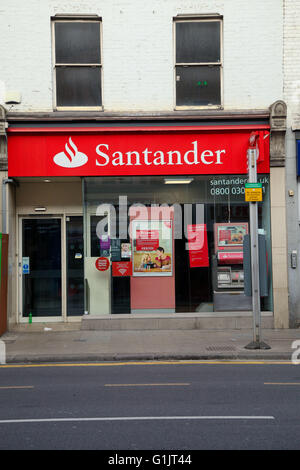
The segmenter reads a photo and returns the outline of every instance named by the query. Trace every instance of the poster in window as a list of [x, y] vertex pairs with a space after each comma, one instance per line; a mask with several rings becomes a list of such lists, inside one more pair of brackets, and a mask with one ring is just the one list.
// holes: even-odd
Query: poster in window
[[111, 261], [117, 262], [115, 261], [121, 261], [121, 240], [119, 239], [111, 239]]
[[133, 276], [172, 276], [173, 255], [172, 248], [173, 243], [172, 228], [172, 220], [150, 220], [146, 221], [140, 220], [133, 220], [131, 223], [133, 251]]
[[102, 235], [100, 239], [100, 255], [104, 257], [108, 257], [110, 254], [110, 238], [106, 235]]
[[240, 222], [242, 223], [236, 222], [238, 223], [221, 223], [215, 224], [215, 250], [230, 250], [234, 249], [241, 250], [243, 249], [243, 243], [244, 235], [248, 234], [248, 223]]
[[126, 242], [127, 243], [123, 242], [122, 244], [121, 242], [121, 258], [130, 259], [131, 257], [131, 244]]
[[207, 238], [207, 231], [206, 224], [191, 224], [187, 226], [188, 236], [189, 258], [190, 267], [209, 267], [208, 245]]

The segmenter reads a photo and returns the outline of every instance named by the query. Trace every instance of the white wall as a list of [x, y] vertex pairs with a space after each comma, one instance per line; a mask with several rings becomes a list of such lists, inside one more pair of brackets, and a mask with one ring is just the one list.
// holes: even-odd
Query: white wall
[[284, 72], [284, 99], [288, 106], [288, 126], [297, 120], [300, 128], [300, 57], [299, 53], [300, 47], [300, 0], [284, 0], [284, 54], [283, 58]]
[[97, 14], [103, 18], [103, 102], [105, 111], [170, 111], [174, 109], [173, 54], [173, 16], [185, 13], [192, 14], [218, 13], [224, 15], [224, 109], [266, 108], [274, 101], [282, 98], [282, 0], [209, 0], [80, 0], [76, 1], [52, 0], [2, 0], [0, 19], [0, 53], [1, 61], [0, 84], [0, 103], [3, 103], [4, 92], [14, 90], [22, 93], [22, 104], [13, 106], [10, 111], [51, 111], [53, 107], [51, 37], [50, 17], [58, 13], [74, 13]]
[[[294, 191], [294, 196], [291, 197], [286, 194], [287, 218], [288, 255], [289, 295], [289, 307], [291, 323], [292, 326], [299, 326], [300, 322], [300, 293], [299, 289], [300, 279], [300, 235], [299, 222], [300, 218], [299, 197], [299, 184], [297, 179], [296, 150], [296, 142], [295, 133], [292, 129], [300, 131], [300, 57], [299, 53], [300, 49], [300, 0], [284, 0], [284, 54], [283, 59], [284, 81], [284, 94], [283, 98], [286, 102], [288, 111], [287, 120], [286, 147], [286, 183], [287, 191]], [[295, 269], [291, 268], [290, 257], [292, 250], [297, 250], [298, 254], [298, 267]]]

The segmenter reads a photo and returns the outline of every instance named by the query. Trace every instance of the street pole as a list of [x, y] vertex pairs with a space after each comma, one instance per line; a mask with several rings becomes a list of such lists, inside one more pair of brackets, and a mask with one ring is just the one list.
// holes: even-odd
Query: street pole
[[[253, 341], [244, 347], [247, 349], [271, 349], [268, 345], [261, 340], [261, 320], [260, 297], [259, 261], [258, 223], [258, 209], [257, 202], [251, 201], [249, 204], [250, 238], [251, 265], [252, 293], [253, 326]], [[247, 150], [248, 168], [248, 183], [257, 183], [257, 157], [258, 159], [257, 134], [250, 143], [251, 147]]]

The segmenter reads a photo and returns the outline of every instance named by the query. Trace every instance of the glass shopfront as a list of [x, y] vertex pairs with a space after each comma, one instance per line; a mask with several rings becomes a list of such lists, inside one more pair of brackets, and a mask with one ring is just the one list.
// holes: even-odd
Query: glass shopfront
[[[252, 309], [251, 298], [244, 295], [244, 236], [249, 233], [249, 203], [245, 201], [245, 186], [247, 175], [194, 175], [178, 177], [154, 176], [87, 177], [83, 179], [85, 252], [84, 257], [85, 287], [85, 311], [91, 314], [102, 315], [107, 314], [197, 312], [240, 311]], [[265, 236], [267, 272], [267, 291], [261, 299], [261, 308], [265, 311], [272, 311], [272, 289], [270, 221], [269, 174], [260, 174], [257, 181], [262, 183], [263, 202], [258, 203], [259, 233]]]
[[[40, 188], [37, 207], [36, 198], [28, 197], [26, 191], [19, 195], [20, 234], [19, 275], [21, 279], [19, 293], [22, 316], [79, 317], [83, 312], [95, 315], [123, 314], [216, 312], [248, 311], [252, 309], [251, 298], [243, 288], [249, 287], [249, 248], [248, 241], [250, 228], [249, 203], [245, 201], [245, 185], [248, 181], [248, 171], [255, 166], [263, 193], [263, 201], [258, 203], [258, 220], [261, 245], [260, 259], [265, 269], [261, 294], [261, 310], [273, 312], [270, 226], [269, 153], [269, 125], [261, 123], [207, 125], [190, 121], [186, 123], [148, 123], [108, 124], [91, 127], [54, 128], [10, 129], [8, 142], [9, 162], [8, 174], [10, 178], [32, 178], [57, 185], [55, 190]], [[73, 177], [79, 185], [70, 193], [67, 188]], [[253, 149], [254, 141], [256, 150], [250, 154], [249, 149]]]

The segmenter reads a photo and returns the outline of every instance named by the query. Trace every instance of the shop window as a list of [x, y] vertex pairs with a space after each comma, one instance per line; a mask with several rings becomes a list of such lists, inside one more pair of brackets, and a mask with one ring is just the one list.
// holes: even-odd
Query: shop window
[[58, 109], [72, 109], [77, 108], [98, 109], [102, 107], [102, 85], [101, 74], [102, 70], [101, 61], [101, 22], [98, 18], [94, 20], [54, 19], [53, 23], [54, 55], [55, 106]]
[[175, 19], [175, 76], [176, 98], [176, 107], [196, 107], [221, 106], [222, 59], [221, 42], [222, 26], [222, 22], [220, 18], [212, 19]]
[[[250, 231], [249, 203], [245, 201], [245, 184], [248, 180], [247, 175], [187, 175], [181, 179], [174, 179], [171, 185], [165, 176], [87, 177], [83, 180], [84, 192], [85, 256], [86, 310], [93, 315], [141, 313], [171, 313], [252, 311], [252, 299], [244, 294], [244, 260], [244, 237]], [[260, 173], [257, 180], [262, 184], [263, 201], [258, 203], [258, 217], [259, 233], [265, 237], [266, 249], [265, 257], [267, 264], [266, 292], [261, 297], [261, 310], [273, 311], [272, 284], [272, 260], [270, 230], [270, 204], [269, 175]], [[107, 258], [109, 262], [103, 271], [96, 266], [99, 259]]]

